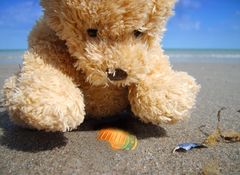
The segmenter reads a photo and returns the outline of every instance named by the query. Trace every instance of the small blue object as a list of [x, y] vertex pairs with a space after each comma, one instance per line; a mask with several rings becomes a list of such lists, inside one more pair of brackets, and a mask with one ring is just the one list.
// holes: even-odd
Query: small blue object
[[185, 152], [195, 148], [206, 148], [206, 146], [201, 144], [195, 143], [185, 143], [181, 144], [177, 145], [177, 147], [173, 150], [173, 154], [175, 152]]

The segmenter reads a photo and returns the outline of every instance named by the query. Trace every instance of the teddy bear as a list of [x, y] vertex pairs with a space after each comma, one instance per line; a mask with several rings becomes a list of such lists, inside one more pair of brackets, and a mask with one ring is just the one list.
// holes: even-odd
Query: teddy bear
[[4, 96], [4, 104], [12, 121], [20, 126], [50, 132], [64, 132], [76, 129], [88, 116], [98, 119], [114, 115], [129, 108], [134, 115], [143, 122], [158, 125], [165, 123], [171, 124], [190, 116], [191, 108], [195, 105], [196, 97], [200, 87], [193, 77], [184, 72], [178, 72], [173, 70], [165, 53], [160, 44], [164, 33], [167, 20], [172, 15], [176, 0], [41, 0], [41, 5], [44, 9], [43, 14], [31, 31], [28, 41], [29, 45], [28, 49], [23, 56], [23, 64], [20, 71], [6, 80], [3, 88]]

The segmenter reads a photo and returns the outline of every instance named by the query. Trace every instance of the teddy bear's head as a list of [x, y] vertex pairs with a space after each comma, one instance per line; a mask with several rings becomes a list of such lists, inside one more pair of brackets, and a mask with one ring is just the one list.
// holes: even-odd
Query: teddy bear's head
[[172, 8], [175, 4], [175, 0], [42, 0], [41, 3], [44, 8], [44, 17], [47, 21], [48, 25], [54, 30], [61, 39], [66, 41], [70, 54], [77, 59], [75, 66], [83, 71], [86, 75], [89, 82], [94, 85], [106, 85], [110, 83], [123, 86], [138, 82], [142, 78], [149, 72], [154, 64], [154, 59], [161, 51], [159, 44], [164, 31], [166, 22], [168, 18], [172, 13]]

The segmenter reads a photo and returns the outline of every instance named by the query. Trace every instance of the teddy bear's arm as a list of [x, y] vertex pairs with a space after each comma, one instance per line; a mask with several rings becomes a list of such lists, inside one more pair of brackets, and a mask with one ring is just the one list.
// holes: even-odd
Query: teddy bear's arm
[[162, 73], [156, 72], [148, 77], [145, 81], [141, 81], [139, 84], [131, 86], [129, 89], [129, 102], [130, 100], [132, 110], [136, 116], [146, 123], [158, 124], [165, 123], [174, 123], [179, 120], [181, 120], [188, 116], [189, 110], [194, 106], [195, 102], [196, 95], [199, 89], [199, 87], [196, 83], [194, 79], [186, 73], [182, 72], [175, 72], [172, 70]]
[[81, 91], [74, 82], [72, 77], [77, 73], [69, 66], [72, 66], [71, 61], [67, 54], [65, 52], [64, 47], [50, 32], [48, 28], [41, 28], [42, 23], [38, 23], [30, 36], [29, 43], [29, 51], [24, 56], [24, 62], [21, 72], [5, 81], [4, 92], [5, 105], [9, 112], [12, 120], [16, 123], [20, 125], [40, 130], [51, 131], [67, 131], [76, 128], [83, 121], [85, 113], [83, 95]]

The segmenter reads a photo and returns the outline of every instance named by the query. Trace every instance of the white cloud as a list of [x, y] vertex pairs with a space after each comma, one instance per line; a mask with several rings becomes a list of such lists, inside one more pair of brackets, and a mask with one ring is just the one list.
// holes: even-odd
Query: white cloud
[[179, 23], [179, 27], [183, 30], [196, 30], [196, 31], [200, 30], [200, 25], [202, 24], [198, 21], [189, 21], [185, 22]]
[[[198, 19], [194, 19], [189, 15], [192, 13], [196, 13], [196, 9], [199, 9], [201, 6], [201, 2], [203, 1], [197, 0], [177, 0], [178, 4], [177, 3], [178, 9], [178, 10], [175, 17], [174, 22], [174, 24], [178, 29], [186, 31], [197, 31], [201, 29], [201, 23]], [[188, 12], [192, 12], [190, 13]]]
[[194, 20], [189, 17], [186, 16], [182, 18], [177, 21], [177, 26], [182, 30], [188, 31], [193, 30], [197, 31], [200, 30], [201, 26], [201, 22], [196, 20]]

